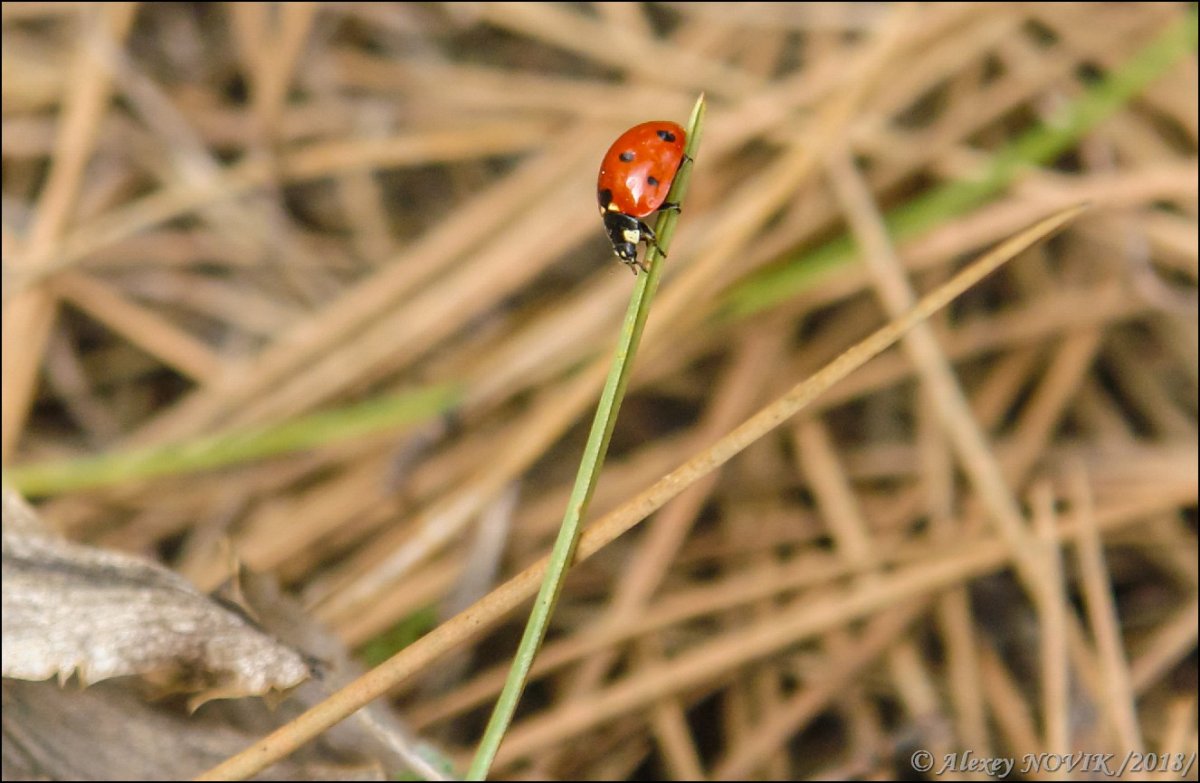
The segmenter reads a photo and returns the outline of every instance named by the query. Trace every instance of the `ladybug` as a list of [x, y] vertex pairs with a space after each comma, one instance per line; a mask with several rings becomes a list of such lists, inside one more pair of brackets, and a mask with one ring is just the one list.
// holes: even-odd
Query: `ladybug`
[[681, 163], [687, 158], [685, 151], [686, 132], [678, 124], [667, 121], [651, 121], [634, 126], [620, 135], [605, 154], [599, 172], [597, 190], [600, 212], [615, 254], [623, 263], [628, 264], [636, 277], [639, 268], [643, 271], [649, 270], [637, 257], [637, 244], [644, 242], [648, 248], [657, 246], [656, 237], [652, 229], [641, 219], [658, 210], [679, 209], [678, 205], [665, 201]]

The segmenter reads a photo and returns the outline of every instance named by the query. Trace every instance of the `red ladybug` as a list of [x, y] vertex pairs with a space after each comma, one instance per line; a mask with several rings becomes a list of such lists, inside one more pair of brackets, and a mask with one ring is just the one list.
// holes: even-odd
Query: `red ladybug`
[[641, 219], [660, 209], [678, 209], [678, 205], [665, 201], [677, 172], [685, 157], [686, 132], [678, 124], [666, 121], [653, 121], [637, 125], [620, 135], [604, 156], [599, 173], [597, 189], [600, 212], [615, 253], [622, 262], [630, 266], [636, 277], [638, 268], [649, 271], [637, 258], [637, 245], [644, 241], [648, 247], [657, 247], [655, 233]]

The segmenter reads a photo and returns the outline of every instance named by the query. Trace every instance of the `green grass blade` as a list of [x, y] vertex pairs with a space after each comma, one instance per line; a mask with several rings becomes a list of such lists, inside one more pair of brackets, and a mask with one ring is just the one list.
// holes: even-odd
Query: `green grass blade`
[[456, 386], [438, 385], [371, 400], [340, 409], [308, 415], [273, 426], [194, 439], [181, 443], [12, 468], [4, 472], [4, 480], [26, 496], [48, 495], [154, 477], [218, 468], [301, 450], [414, 424], [449, 411], [462, 395]]
[[[551, 553], [545, 577], [535, 601], [511, 669], [467, 774], [467, 780], [481, 780], [486, 778], [525, 686], [535, 656], [542, 642], [576, 548], [587, 508], [598, 479], [623, 396], [630, 377], [638, 345], [663, 266], [661, 255], [653, 249], [647, 250], [646, 261], [651, 270], [637, 280], [621, 331], [616, 351], [601, 397], [558, 537]], [[702, 95], [697, 101], [688, 125], [687, 154], [694, 159], [699, 145], [706, 102]], [[661, 213], [655, 228], [659, 244], [668, 249], [679, 214], [669, 211]], [[667, 200], [681, 204], [688, 186], [692, 165], [684, 163], [675, 179]]]
[[435, 605], [428, 605], [414, 611], [397, 622], [389, 629], [379, 634], [364, 644], [359, 651], [359, 657], [368, 667], [372, 668], [382, 663], [436, 627], [438, 623], [438, 613]]
[[[1032, 128], [999, 150], [977, 177], [945, 184], [890, 211], [886, 217], [889, 233], [899, 241], [915, 236], [976, 208], [1009, 186], [1027, 167], [1043, 165], [1075, 146], [1085, 134], [1116, 112], [1179, 61], [1197, 50], [1197, 16], [1195, 7], [1186, 16], [1174, 22], [1140, 52], [1113, 70], [1046, 122]], [[772, 265], [731, 289], [718, 311], [721, 317], [736, 318], [766, 310], [803, 292], [827, 274], [852, 262], [857, 254], [850, 237], [843, 235], [803, 254]]]

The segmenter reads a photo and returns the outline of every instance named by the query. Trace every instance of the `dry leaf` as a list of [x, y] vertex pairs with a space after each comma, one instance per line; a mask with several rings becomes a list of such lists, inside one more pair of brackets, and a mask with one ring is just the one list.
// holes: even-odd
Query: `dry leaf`
[[[315, 625], [296, 603], [281, 593], [270, 577], [247, 573], [240, 579], [246, 614], [261, 619], [269, 634], [258, 629], [237, 610], [203, 596], [170, 571], [139, 559], [70, 543], [51, 533], [19, 495], [6, 489], [3, 496], [3, 632], [4, 676], [25, 679], [65, 678], [78, 669], [89, 683], [120, 674], [148, 674], [170, 669], [205, 673], [206, 696], [259, 693], [300, 683], [276, 709], [260, 699], [240, 699], [211, 704], [190, 715], [181, 713], [179, 701], [148, 703], [123, 681], [100, 683], [85, 690], [64, 689], [51, 682], [3, 682], [3, 751], [0, 757], [1, 779], [188, 779], [209, 768], [326, 697], [329, 690], [359, 674], [340, 641]], [[313, 780], [382, 780], [388, 770], [415, 769], [428, 780], [442, 775], [421, 759], [431, 753], [379, 702], [261, 774], [262, 779]], [[320, 659], [323, 680], [307, 678], [308, 668], [294, 647]]]
[[[5, 780], [187, 780], [248, 745], [271, 727], [271, 723], [252, 728], [230, 725], [223, 714], [189, 716], [170, 711], [160, 704], [148, 704], [119, 681], [101, 683], [85, 690], [63, 689], [50, 682], [3, 681], [3, 742], [0, 754], [0, 776]], [[378, 764], [368, 760], [346, 760], [323, 746], [306, 750], [263, 771], [259, 778], [274, 780], [384, 780]]]
[[63, 682], [76, 671], [85, 684], [123, 675], [182, 674], [202, 687], [219, 688], [223, 696], [254, 695], [294, 687], [310, 674], [302, 655], [256, 628], [248, 619], [204, 596], [175, 574], [151, 562], [66, 541], [39, 528], [34, 514], [17, 494], [4, 491], [2, 639], [4, 677], [41, 681], [56, 675]]

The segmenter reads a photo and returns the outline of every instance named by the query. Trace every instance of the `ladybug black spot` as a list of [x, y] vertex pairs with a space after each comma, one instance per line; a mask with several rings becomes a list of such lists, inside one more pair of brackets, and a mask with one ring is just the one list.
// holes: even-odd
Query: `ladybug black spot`
[[669, 143], [673, 143], [676, 139], [675, 134], [667, 130], [658, 130], [657, 134], [660, 139]]
[[613, 195], [611, 189], [603, 189], [598, 192], [598, 197], [599, 203], [602, 208], [607, 208], [612, 201]]
[[653, 176], [647, 177], [647, 183], [652, 187], [657, 187], [659, 184], [659, 180]]
[[630, 162], [634, 160], [635, 156], [634, 152], [630, 151], [625, 151], [620, 154], [619, 159], [624, 162]]

